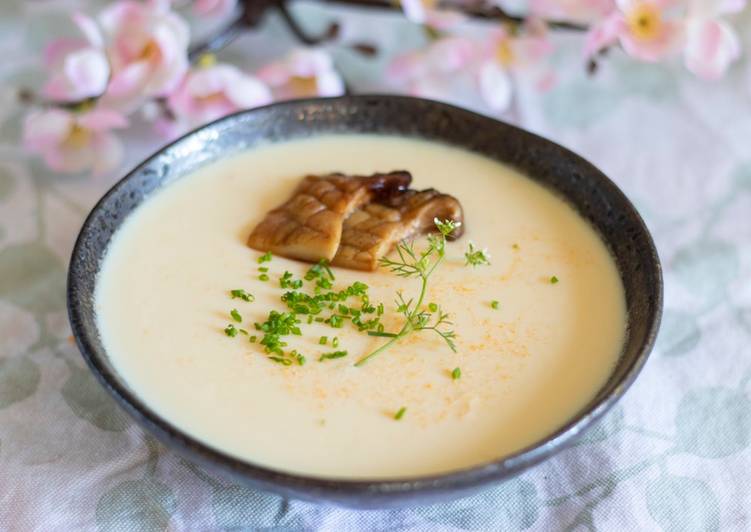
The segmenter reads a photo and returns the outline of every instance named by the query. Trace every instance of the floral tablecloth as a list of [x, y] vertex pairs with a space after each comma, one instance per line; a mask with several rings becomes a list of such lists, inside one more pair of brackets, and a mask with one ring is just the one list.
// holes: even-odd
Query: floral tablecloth
[[[700, 82], [671, 67], [643, 65], [613, 56], [593, 80], [586, 77], [576, 43], [561, 35], [554, 59], [560, 78], [556, 88], [546, 93], [520, 86], [510, 119], [582, 153], [609, 174], [636, 203], [654, 234], [665, 270], [666, 309], [658, 344], [643, 373], [622, 402], [577, 445], [521, 476], [473, 497], [444, 504], [385, 511], [356, 511], [286, 499], [238, 486], [186, 462], [149, 437], [114, 404], [89, 373], [70, 338], [64, 299], [66, 263], [79, 226], [96, 199], [128, 168], [161, 145], [145, 124], [127, 132], [127, 162], [117, 171], [101, 177], [55, 175], [19, 149], [21, 109], [15, 96], [20, 86], [39, 86], [38, 58], [42, 45], [77, 1], [0, 3], [0, 88], [0, 110], [0, 529], [5, 530], [369, 530], [743, 530], [751, 527], [751, 142], [751, 63], [738, 63], [722, 83]], [[381, 58], [362, 60], [343, 49], [335, 57], [352, 86], [359, 91], [383, 89], [379, 72], [394, 43], [407, 47], [421, 40], [417, 30], [387, 15], [347, 10], [345, 29], [381, 44]], [[249, 67], [292, 46], [279, 20], [271, 17], [260, 32], [241, 39], [224, 53], [232, 61]], [[314, 24], [331, 17], [323, 8], [302, 4], [306, 20]]]

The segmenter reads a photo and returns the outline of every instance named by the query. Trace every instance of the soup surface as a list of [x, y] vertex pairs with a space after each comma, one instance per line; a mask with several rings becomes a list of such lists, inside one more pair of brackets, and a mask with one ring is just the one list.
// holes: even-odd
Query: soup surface
[[[101, 338], [116, 367], [131, 387], [157, 413], [197, 439], [240, 458], [275, 469], [324, 477], [373, 478], [418, 476], [455, 470], [494, 460], [534, 443], [562, 426], [592, 399], [607, 379], [621, 350], [626, 324], [624, 293], [614, 262], [594, 231], [567, 205], [545, 189], [511, 169], [483, 157], [440, 144], [402, 138], [357, 135], [316, 137], [256, 148], [211, 165], [167, 187], [139, 208], [117, 232], [97, 282], [96, 302]], [[302, 336], [292, 336], [288, 345], [306, 356], [307, 364], [284, 366], [268, 360], [261, 347], [244, 336], [230, 338], [222, 331], [232, 321], [228, 312], [235, 307], [252, 334], [253, 322], [263, 322], [271, 309], [284, 310], [278, 278], [287, 270], [299, 279], [311, 265], [276, 257], [266, 264], [270, 281], [259, 281], [258, 252], [245, 245], [250, 231], [266, 212], [286, 199], [304, 174], [337, 171], [362, 174], [405, 168], [414, 174], [414, 188], [434, 187], [459, 198], [465, 210], [465, 236], [447, 245], [447, 259], [431, 276], [427, 301], [438, 303], [451, 314], [458, 352], [452, 352], [439, 336], [428, 331], [413, 334], [358, 368], [352, 363], [383, 343], [384, 339], [365, 335], [348, 324], [337, 330], [323, 323], [301, 324]], [[397, 289], [408, 299], [417, 295], [419, 281], [399, 278], [384, 270], [372, 273], [335, 269], [337, 288], [359, 280], [370, 286], [371, 300], [385, 303], [385, 330], [398, 330], [401, 321], [393, 303]], [[470, 240], [490, 251], [492, 265], [472, 267], [464, 265], [464, 252]], [[320, 354], [332, 351], [333, 336], [348, 356], [319, 363]], [[229, 298], [229, 290], [243, 288], [255, 296], [253, 303]], [[407, 408], [399, 421], [394, 415], [402, 406]], [[451, 378], [455, 368], [460, 368], [461, 378]]]

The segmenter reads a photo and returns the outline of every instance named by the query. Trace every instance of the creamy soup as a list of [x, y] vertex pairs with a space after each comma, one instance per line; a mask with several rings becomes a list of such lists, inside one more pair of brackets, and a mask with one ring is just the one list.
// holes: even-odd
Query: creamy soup
[[[280, 470], [324, 477], [353, 478], [412, 477], [460, 469], [497, 459], [535, 443], [565, 424], [594, 397], [613, 369], [623, 343], [626, 319], [624, 293], [614, 261], [594, 231], [563, 201], [514, 170], [483, 157], [445, 145], [393, 137], [363, 136], [324, 136], [256, 148], [211, 165], [167, 187], [137, 210], [116, 234], [98, 279], [96, 301], [101, 338], [116, 368], [138, 396], [163, 418], [204, 443], [247, 461]], [[415, 188], [435, 187], [460, 199], [465, 211], [465, 236], [447, 246], [447, 259], [431, 277], [427, 301], [439, 304], [451, 314], [458, 350], [454, 354], [439, 336], [426, 331], [412, 334], [359, 368], [352, 363], [385, 341], [359, 332], [349, 324], [337, 330], [323, 323], [301, 324], [302, 335], [290, 337], [288, 345], [306, 356], [307, 364], [286, 366], [270, 361], [258, 344], [241, 335], [231, 338], [223, 332], [235, 307], [252, 334], [253, 322], [263, 322], [271, 309], [284, 310], [278, 278], [287, 270], [299, 279], [311, 265], [276, 257], [266, 264], [270, 281], [260, 281], [257, 260], [261, 253], [245, 245], [250, 231], [266, 212], [286, 199], [304, 174], [337, 171], [361, 174], [405, 168], [413, 173]], [[372, 273], [335, 269], [337, 288], [359, 280], [369, 285], [371, 300], [385, 302], [384, 325], [394, 331], [401, 323], [393, 302], [397, 289], [407, 298], [417, 296], [419, 281], [399, 278], [385, 270]], [[491, 252], [491, 266], [465, 267], [463, 254], [470, 240]], [[348, 356], [319, 363], [320, 354], [332, 351], [333, 336]], [[243, 288], [255, 296], [253, 303], [229, 298], [229, 290]], [[451, 376], [460, 367], [460, 379]]]

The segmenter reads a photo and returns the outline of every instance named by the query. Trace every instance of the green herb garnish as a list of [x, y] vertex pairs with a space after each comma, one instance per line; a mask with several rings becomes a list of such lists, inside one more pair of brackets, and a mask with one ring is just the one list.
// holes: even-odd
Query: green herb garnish
[[335, 349], [336, 348], [339, 346], [339, 339], [338, 337], [334, 337], [332, 340], [332, 345]]
[[264, 273], [266, 273], [270, 270], [268, 269], [270, 268], [261, 266], [262, 267], [258, 267], [258, 271]]
[[435, 218], [434, 222], [439, 233], [428, 237], [428, 246], [426, 250], [418, 253], [414, 248], [413, 243], [402, 242], [396, 246], [398, 261], [383, 256], [379, 261], [380, 265], [387, 268], [397, 275], [404, 278], [417, 277], [420, 281], [420, 290], [417, 300], [405, 300], [401, 292], [397, 292], [397, 311], [404, 316], [404, 322], [400, 330], [388, 341], [369, 354], [358, 360], [355, 365], [360, 366], [412, 332], [424, 330], [432, 330], [444, 340], [452, 351], [457, 351], [454, 341], [455, 333], [451, 330], [445, 330], [445, 326], [451, 325], [447, 314], [438, 306], [435, 312], [423, 311], [423, 302], [427, 292], [428, 280], [437, 267], [444, 260], [446, 239], [460, 224], [449, 220], [441, 221]]
[[490, 255], [487, 249], [480, 249], [475, 247], [474, 243], [471, 240], [465, 253], [465, 264], [473, 266], [484, 265], [490, 265]]
[[406, 407], [402, 406], [394, 415], [394, 419], [397, 420], [401, 420], [405, 414], [407, 410]]
[[341, 358], [347, 356], [348, 352], [345, 350], [341, 350], [343, 351], [336, 351], [328, 353], [325, 353], [320, 356], [319, 361], [323, 361], [325, 360]]
[[224, 330], [224, 332], [227, 336], [232, 337], [236, 337], [238, 333], [238, 331], [235, 327], [234, 325], [230, 324]]
[[499, 301], [497, 300], [493, 300], [490, 304], [491, 308], [495, 310], [499, 309]]
[[271, 252], [269, 251], [258, 257], [257, 261], [259, 264], [271, 261], [273, 256]]
[[319, 345], [326, 345], [328, 341], [328, 337], [326, 336], [321, 336], [319, 340]]
[[261, 281], [265, 282], [269, 280], [269, 278], [268, 274], [264, 273], [263, 273], [259, 275], [258, 279]]
[[296, 325], [300, 322], [294, 313], [282, 313], [272, 310], [269, 314], [267, 319], [263, 324], [256, 323], [255, 325], [257, 330], [261, 331], [265, 334], [259, 343], [264, 346], [266, 352], [284, 356], [283, 348], [288, 344], [282, 340], [282, 337], [291, 334], [301, 334], [300, 328]]
[[240, 313], [239, 313], [237, 309], [231, 309], [230, 314], [231, 318], [236, 322], [241, 323], [242, 321], [242, 317]]
[[458, 380], [461, 376], [461, 369], [458, 367], [457, 367], [451, 372], [451, 376], [453, 380]]
[[552, 277], [551, 275], [550, 282], [552, 284], [556, 284], [560, 281], [559, 280], [554, 274]]
[[293, 280], [293, 275], [290, 271], [285, 271], [283, 275], [280, 279], [280, 287], [284, 289], [288, 288], [297, 289], [301, 288], [303, 284], [302, 280]]
[[230, 291], [231, 297], [233, 299], [239, 298], [247, 302], [253, 302], [255, 298], [253, 295], [247, 292], [243, 289], [235, 289]]

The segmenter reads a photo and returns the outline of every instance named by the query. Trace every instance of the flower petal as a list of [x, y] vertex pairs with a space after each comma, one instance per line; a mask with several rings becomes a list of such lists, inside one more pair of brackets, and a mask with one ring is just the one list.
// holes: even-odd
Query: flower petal
[[24, 121], [23, 134], [23, 138], [24, 144], [29, 151], [40, 152], [60, 143], [67, 137], [74, 122], [74, 117], [70, 112], [60, 109], [52, 109], [41, 111], [35, 111], [29, 114]]
[[318, 75], [316, 82], [318, 95], [326, 97], [343, 95], [345, 91], [344, 82], [337, 72], [333, 70]]
[[433, 28], [440, 30], [446, 30], [467, 20], [467, 15], [456, 11], [444, 10], [427, 10], [425, 17], [425, 24]]
[[727, 23], [715, 20], [694, 20], [687, 23], [686, 40], [686, 46], [684, 50], [684, 57], [686, 68], [698, 76], [707, 79], [718, 79], [725, 73], [730, 64], [740, 56], [741, 50], [739, 38], [735, 32]]
[[109, 64], [103, 52], [97, 49], [89, 48], [70, 55], [66, 60], [64, 66], [64, 72], [71, 88], [72, 99], [82, 99], [88, 97], [98, 96], [104, 93], [109, 79]]
[[268, 87], [255, 77], [241, 73], [235, 80], [226, 87], [225, 91], [230, 101], [239, 109], [251, 108], [271, 103], [272, 99], [271, 92]]
[[220, 18], [226, 16], [236, 8], [237, 4], [237, 0], [196, 0], [193, 5], [193, 13], [199, 16], [212, 17]]
[[73, 21], [84, 35], [91, 46], [98, 48], [102, 48], [104, 45], [103, 36], [94, 19], [80, 12], [76, 12], [72, 16]]
[[505, 111], [509, 106], [511, 102], [513, 90], [511, 80], [508, 74], [498, 63], [493, 61], [485, 63], [480, 70], [479, 77], [479, 86], [481, 95], [483, 99], [492, 110], [499, 113]]
[[124, 150], [121, 142], [116, 136], [109, 133], [104, 133], [96, 136], [93, 143], [95, 155], [92, 161], [92, 170], [95, 175], [101, 175], [117, 168], [122, 162]]
[[82, 49], [85, 49], [89, 46], [85, 40], [77, 38], [59, 38], [53, 40], [46, 45], [43, 55], [46, 67], [54, 68], [61, 64], [68, 55]]
[[79, 117], [78, 122], [81, 126], [94, 131], [105, 131], [116, 128], [122, 128], [127, 127], [128, 122], [124, 115], [114, 110], [102, 108], [97, 108]]
[[619, 13], [613, 13], [598, 23], [591, 27], [585, 38], [584, 51], [585, 57], [589, 58], [616, 42], [619, 36], [624, 30], [624, 21], [623, 16]]

